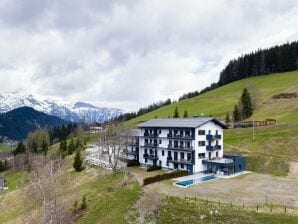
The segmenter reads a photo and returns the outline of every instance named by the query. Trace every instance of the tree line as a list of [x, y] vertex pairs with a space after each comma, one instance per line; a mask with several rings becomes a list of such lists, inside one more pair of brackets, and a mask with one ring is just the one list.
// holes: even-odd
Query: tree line
[[112, 122], [116, 122], [118, 121], [123, 122], [134, 118], [150, 112], [155, 110], [161, 107], [169, 105], [172, 103], [171, 99], [167, 99], [167, 100], [154, 103], [146, 107], [142, 108], [141, 108], [136, 112], [130, 112], [122, 114], [116, 117], [111, 120]]
[[275, 46], [267, 49], [261, 49], [241, 56], [236, 59], [231, 60], [225, 68], [221, 71], [218, 86], [221, 86], [231, 82], [253, 76], [267, 75], [268, 74], [285, 72], [297, 70], [298, 68], [298, 41], [294, 41], [296, 42], [287, 43], [279, 46]]

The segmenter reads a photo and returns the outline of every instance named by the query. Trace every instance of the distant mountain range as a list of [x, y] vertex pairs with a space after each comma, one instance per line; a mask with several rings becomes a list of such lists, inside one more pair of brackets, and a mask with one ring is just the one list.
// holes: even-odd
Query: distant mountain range
[[66, 121], [60, 118], [37, 111], [30, 107], [20, 107], [22, 108], [15, 109], [11, 111], [6, 113], [0, 114], [0, 137], [2, 141], [6, 138], [13, 140], [21, 140], [26, 138], [27, 134], [40, 128], [47, 128], [47, 129], [67, 123]]
[[46, 114], [56, 116], [67, 121], [76, 122], [94, 123], [96, 122], [100, 123], [115, 117], [123, 113], [123, 110], [116, 108], [99, 107], [86, 103], [82, 102], [78, 102], [74, 104], [71, 104], [61, 100], [53, 99], [42, 99], [31, 94], [28, 94], [17, 92], [8, 93], [0, 94], [0, 113], [5, 113], [14, 109], [22, 107], [31, 107], [38, 111], [46, 113]]

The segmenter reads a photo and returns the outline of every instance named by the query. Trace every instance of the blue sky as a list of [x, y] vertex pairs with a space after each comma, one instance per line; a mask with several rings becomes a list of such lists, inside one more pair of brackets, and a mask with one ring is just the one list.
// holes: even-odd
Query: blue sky
[[218, 80], [219, 73], [230, 59], [251, 51], [298, 39], [298, 3], [294, 1], [273, 1], [215, 0], [207, 1], [189, 0], [185, 1], [169, 0], [134, 1], [128, 0], [81, 1], [73, 0], [1, 0], [0, 5], [0, 74], [1, 92], [10, 91], [25, 91], [42, 96], [63, 98], [69, 101], [83, 101], [102, 106], [111, 106], [131, 110], [168, 98], [175, 99], [184, 93], [195, 90], [199, 90]]

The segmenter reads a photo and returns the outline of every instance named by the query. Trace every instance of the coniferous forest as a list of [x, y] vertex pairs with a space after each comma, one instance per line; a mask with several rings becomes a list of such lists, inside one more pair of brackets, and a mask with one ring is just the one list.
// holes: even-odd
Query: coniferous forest
[[220, 79], [217, 86], [221, 86], [231, 82], [253, 76], [257, 76], [270, 74], [275, 73], [279, 73], [297, 70], [298, 68], [298, 41], [288, 43], [278, 46], [273, 47], [268, 49], [258, 50], [258, 51], [243, 55], [236, 59], [231, 60], [228, 64], [223, 70], [220, 74]]

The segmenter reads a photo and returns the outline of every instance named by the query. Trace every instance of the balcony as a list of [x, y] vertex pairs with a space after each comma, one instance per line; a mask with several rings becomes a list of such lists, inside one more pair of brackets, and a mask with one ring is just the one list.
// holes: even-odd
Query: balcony
[[158, 143], [144, 143], [144, 147], [153, 148], [154, 148], [158, 147]]
[[173, 134], [170, 134], [170, 132], [167, 136], [168, 139], [173, 139], [188, 140], [194, 140], [195, 136], [194, 138], [194, 135], [181, 135], [175, 134], [177, 135]]
[[188, 147], [189, 146], [185, 146], [177, 145], [179, 146], [171, 145], [169, 143], [168, 148], [170, 150], [179, 150], [188, 151], [192, 151], [193, 149], [193, 147], [192, 146]]
[[220, 140], [222, 136], [220, 135], [214, 135], [214, 137], [216, 140]]
[[214, 150], [221, 150], [221, 145], [215, 145], [214, 148]]
[[173, 160], [172, 158], [167, 160], [169, 161], [168, 162], [184, 164], [194, 164], [194, 162], [191, 158], [191, 160], [181, 159], [177, 160], [179, 159], [174, 160], [176, 159]]
[[158, 160], [158, 156], [154, 154], [143, 154], [143, 158], [146, 159], [154, 160]]
[[213, 151], [214, 149], [214, 147], [210, 145], [207, 145], [206, 148], [207, 151]]
[[160, 135], [157, 133], [151, 133], [145, 132], [144, 135], [144, 137], [152, 138], [156, 138]]
[[210, 135], [206, 135], [206, 140], [211, 141], [215, 140], [214, 136], [209, 134]]

